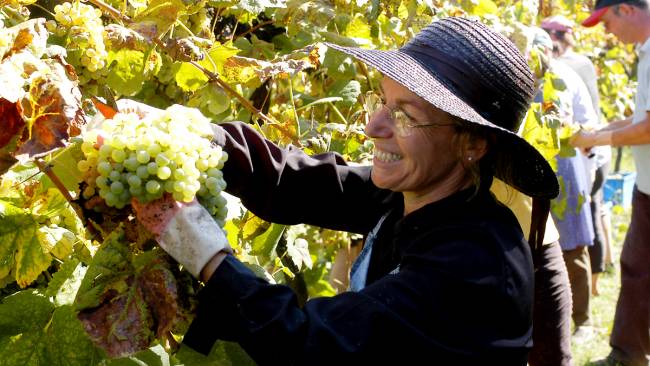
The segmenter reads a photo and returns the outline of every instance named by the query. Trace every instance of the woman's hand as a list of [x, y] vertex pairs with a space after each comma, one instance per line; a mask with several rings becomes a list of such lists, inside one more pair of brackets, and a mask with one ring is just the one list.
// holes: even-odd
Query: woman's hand
[[207, 280], [227, 253], [232, 253], [224, 232], [205, 209], [195, 200], [189, 203], [176, 202], [171, 195], [165, 194], [163, 198], [144, 204], [140, 203], [136, 200], [131, 201], [138, 220], [147, 230], [154, 234], [161, 248], [187, 269], [195, 278], [199, 278], [203, 269], [209, 263], [210, 271], [200, 279]]

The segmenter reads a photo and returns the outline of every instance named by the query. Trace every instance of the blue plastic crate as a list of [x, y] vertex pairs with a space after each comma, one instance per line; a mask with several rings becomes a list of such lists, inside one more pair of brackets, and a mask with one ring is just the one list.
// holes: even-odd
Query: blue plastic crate
[[609, 175], [604, 186], [604, 197], [605, 201], [610, 201], [615, 205], [620, 205], [626, 208], [631, 207], [632, 196], [636, 175], [635, 171], [630, 173], [618, 173]]

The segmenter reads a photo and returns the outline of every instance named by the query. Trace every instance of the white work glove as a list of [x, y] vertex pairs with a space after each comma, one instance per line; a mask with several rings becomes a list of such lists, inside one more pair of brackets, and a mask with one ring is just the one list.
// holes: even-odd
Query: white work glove
[[139, 222], [148, 230], [155, 235], [157, 241], [161, 247], [195, 277], [199, 278], [201, 271], [210, 260], [218, 253], [222, 251], [232, 253], [224, 232], [205, 209], [195, 200], [189, 203], [176, 202], [171, 195], [166, 194], [163, 198], [144, 204], [133, 200], [132, 204]]

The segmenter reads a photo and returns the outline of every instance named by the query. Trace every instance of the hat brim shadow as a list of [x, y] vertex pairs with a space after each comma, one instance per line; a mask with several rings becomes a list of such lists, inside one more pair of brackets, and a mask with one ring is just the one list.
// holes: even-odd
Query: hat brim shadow
[[[528, 196], [552, 199], [557, 196], [559, 189], [556, 176], [549, 164], [535, 148], [515, 133], [494, 124], [484, 118], [471, 107], [452, 92], [430, 71], [409, 55], [398, 50], [389, 51], [373, 50], [341, 46], [329, 43], [324, 43], [329, 47], [354, 57], [377, 70], [384, 75], [396, 81], [437, 108], [466, 121], [478, 124], [493, 129], [497, 140], [492, 148], [498, 165], [510, 165], [510, 169], [497, 169], [497, 177]], [[509, 176], [500, 176], [503, 171], [507, 171]]]

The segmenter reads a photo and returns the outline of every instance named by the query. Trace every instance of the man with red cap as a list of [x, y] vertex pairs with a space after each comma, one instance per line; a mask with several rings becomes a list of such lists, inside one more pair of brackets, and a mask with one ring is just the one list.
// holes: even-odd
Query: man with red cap
[[612, 350], [609, 356], [598, 364], [605, 365], [614, 365], [621, 364], [629, 366], [647, 365], [650, 352], [650, 177], [650, 96], [650, 11], [647, 0], [622, 1], [618, 0], [598, 0], [592, 13], [582, 24], [589, 27], [602, 22], [607, 32], [613, 34], [624, 43], [636, 43], [639, 56], [637, 76], [638, 83], [634, 114], [630, 117], [623, 120], [612, 122], [605, 128], [594, 132], [581, 132], [573, 136], [571, 142], [576, 147], [588, 147], [605, 145], [618, 146], [631, 145], [637, 172], [636, 184], [633, 196], [633, 205], [631, 221], [621, 253], [621, 287], [610, 342]]

